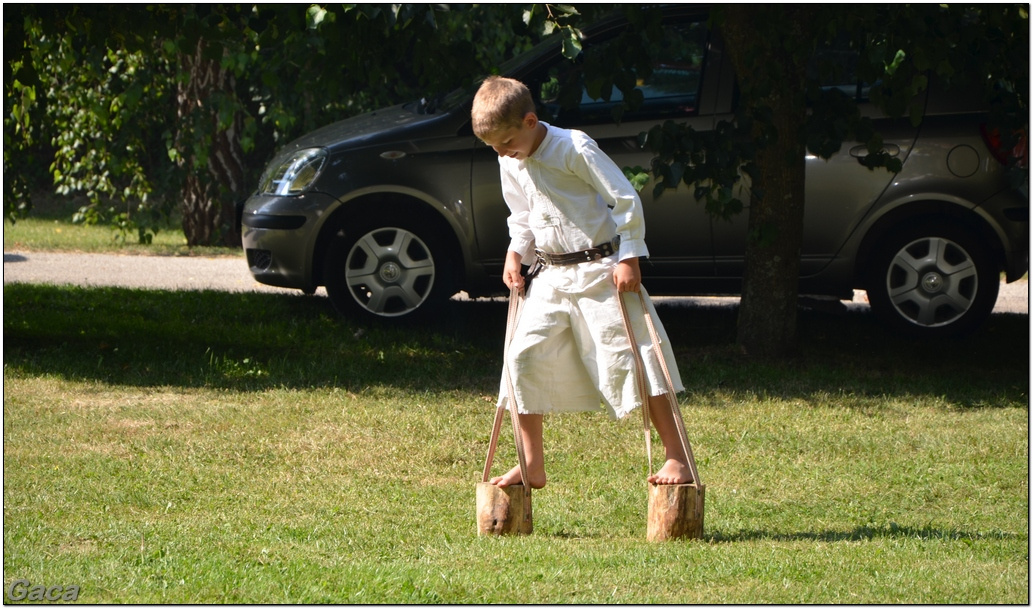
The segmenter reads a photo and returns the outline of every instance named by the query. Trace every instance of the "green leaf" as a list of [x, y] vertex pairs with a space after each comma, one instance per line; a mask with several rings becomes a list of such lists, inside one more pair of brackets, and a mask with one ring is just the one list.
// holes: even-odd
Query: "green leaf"
[[633, 186], [637, 192], [641, 192], [650, 179], [649, 173], [645, 169], [640, 166], [630, 168], [625, 166], [622, 170], [625, 176]]
[[582, 47], [578, 31], [572, 28], [568, 28], [566, 37], [563, 40], [562, 50], [563, 56], [569, 59], [575, 59], [582, 52]]
[[326, 17], [328, 11], [317, 5], [311, 5], [306, 13], [306, 20], [308, 29], [313, 30], [318, 29]]
[[907, 55], [904, 50], [900, 49], [896, 53], [893, 60], [890, 64], [886, 66], [886, 73], [892, 76], [904, 61]]
[[665, 180], [669, 179], [670, 183], [676, 186], [681, 183], [685, 168], [685, 164], [678, 162], [674, 162], [669, 166], [670, 172], [669, 176], [665, 176]]
[[569, 17], [575, 15], [580, 15], [575, 6], [571, 5], [553, 5], [552, 8], [557, 14], [558, 12], [557, 18]]
[[923, 119], [924, 115], [924, 109], [921, 105], [917, 104], [912, 104], [910, 107], [910, 121], [912, 125], [916, 127], [920, 125]]

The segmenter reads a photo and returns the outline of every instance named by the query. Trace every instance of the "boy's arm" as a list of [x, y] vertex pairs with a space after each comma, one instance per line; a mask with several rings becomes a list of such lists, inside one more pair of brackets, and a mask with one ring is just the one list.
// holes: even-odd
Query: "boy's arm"
[[623, 172], [610, 157], [601, 151], [595, 141], [586, 137], [577, 148], [578, 154], [574, 160], [574, 170], [603, 197], [609, 207], [616, 226], [617, 233], [621, 238], [619, 258], [623, 260], [635, 257], [648, 257], [649, 253], [645, 243], [645, 225], [641, 199]]
[[509, 250], [521, 254], [523, 264], [530, 265], [534, 260], [534, 238], [528, 222], [530, 211], [530, 203], [515, 177], [503, 166], [503, 159], [500, 159], [500, 177], [503, 196], [510, 213], [507, 222], [510, 237]]

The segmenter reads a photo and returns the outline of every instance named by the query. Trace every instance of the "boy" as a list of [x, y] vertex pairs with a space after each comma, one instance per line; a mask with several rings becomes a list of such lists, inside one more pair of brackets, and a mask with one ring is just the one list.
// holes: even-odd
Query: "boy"
[[[474, 134], [498, 153], [503, 193], [511, 214], [507, 220], [511, 239], [502, 278], [509, 289], [524, 287], [521, 266], [539, 260], [544, 264], [527, 295], [513, 338], [507, 363], [515, 388], [516, 406], [529, 480], [522, 481], [519, 466], [490, 481], [499, 486], [524, 483], [535, 489], [546, 485], [543, 439], [543, 413], [598, 410], [602, 401], [616, 419], [622, 417], [639, 405], [632, 347], [624, 327], [618, 300], [620, 293], [642, 290], [638, 257], [649, 255], [644, 240], [644, 221], [640, 198], [623, 173], [584, 132], [556, 128], [538, 120], [529, 89], [517, 80], [491, 76], [483, 82], [474, 99], [472, 113]], [[678, 484], [692, 482], [674, 418], [664, 393], [663, 373], [648, 334], [639, 298], [628, 299], [628, 311], [650, 383], [649, 413], [665, 447], [666, 462], [648, 481], [657, 484]], [[647, 296], [647, 313], [653, 316], [676, 392], [683, 389], [666, 334]], [[500, 391], [499, 406], [508, 403], [508, 391]]]

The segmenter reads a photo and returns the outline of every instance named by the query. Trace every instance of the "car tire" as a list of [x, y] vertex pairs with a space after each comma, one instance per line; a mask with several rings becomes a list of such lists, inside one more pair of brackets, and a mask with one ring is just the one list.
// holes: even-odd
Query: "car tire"
[[927, 337], [945, 337], [965, 334], [984, 322], [992, 312], [999, 292], [999, 272], [991, 256], [971, 233], [953, 224], [944, 223], [904, 229], [891, 234], [881, 241], [873, 256], [866, 284], [869, 301], [874, 312], [893, 328], [912, 336]]
[[415, 221], [392, 221], [388, 224], [367, 223], [346, 228], [336, 234], [327, 249], [324, 265], [324, 283], [329, 297], [335, 308], [345, 316], [381, 320], [417, 319], [443, 304], [455, 292], [449, 256], [430, 223]]

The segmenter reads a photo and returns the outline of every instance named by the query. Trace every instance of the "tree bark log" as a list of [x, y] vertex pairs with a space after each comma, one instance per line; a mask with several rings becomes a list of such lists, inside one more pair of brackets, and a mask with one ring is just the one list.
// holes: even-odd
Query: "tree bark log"
[[705, 486], [698, 486], [694, 484], [672, 485], [662, 485], [650, 484], [647, 523], [647, 541], [662, 541], [681, 538], [702, 539], [703, 533]]
[[[525, 488], [522, 484], [502, 487], [483, 482], [476, 485], [476, 506], [479, 535], [530, 534], [533, 530], [533, 521], [530, 513], [525, 511]], [[527, 497], [526, 505], [530, 508], [530, 501]]]

